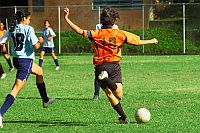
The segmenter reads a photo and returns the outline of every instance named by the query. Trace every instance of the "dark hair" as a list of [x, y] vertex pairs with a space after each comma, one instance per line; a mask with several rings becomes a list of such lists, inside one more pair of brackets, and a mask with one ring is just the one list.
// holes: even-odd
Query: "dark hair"
[[49, 20], [44, 20], [44, 24], [47, 22], [51, 25]]
[[21, 22], [24, 17], [28, 18], [26, 17], [30, 16], [30, 12], [26, 12], [23, 10], [18, 10], [13, 17], [13, 20], [11, 25], [9, 29], [10, 32], [13, 32], [15, 29], [16, 25], [20, 23], [20, 20]]
[[104, 26], [101, 28], [108, 28], [112, 26], [113, 24], [114, 26], [114, 24], [117, 19], [118, 17], [119, 19], [119, 15], [117, 11], [109, 7], [107, 7], [103, 9], [100, 17], [101, 24]]

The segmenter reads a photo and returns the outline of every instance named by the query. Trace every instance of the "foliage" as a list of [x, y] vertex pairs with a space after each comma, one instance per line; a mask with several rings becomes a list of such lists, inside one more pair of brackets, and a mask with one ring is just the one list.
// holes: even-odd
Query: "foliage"
[[[156, 28], [152, 29], [146, 29], [145, 32], [145, 40], [155, 38], [159, 41], [158, 45], [146, 45], [144, 46], [144, 50], [145, 54], [182, 54], [183, 52], [183, 44], [182, 33], [178, 30], [169, 29], [163, 28]], [[86, 39], [72, 31], [68, 31], [66, 32], [61, 32], [61, 47], [62, 53], [91, 53], [93, 52], [91, 44], [91, 41], [88, 39]], [[136, 46], [124, 44], [123, 47], [123, 54], [128, 54], [126, 55], [135, 54], [142, 54], [143, 48], [142, 46]], [[192, 54], [199, 53], [200, 49], [198, 45], [193, 44], [190, 40], [186, 40], [186, 50], [187, 54]], [[140, 30], [126, 30], [140, 36], [142, 39], [142, 31]], [[55, 51], [58, 51], [58, 35], [57, 33], [57, 37], [54, 39], [56, 47]]]

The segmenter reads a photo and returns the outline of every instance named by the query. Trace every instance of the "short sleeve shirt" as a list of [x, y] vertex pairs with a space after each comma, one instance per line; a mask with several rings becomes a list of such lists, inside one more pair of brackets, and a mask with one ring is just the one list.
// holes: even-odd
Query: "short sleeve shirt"
[[48, 27], [50, 28], [44, 28], [42, 31], [42, 37], [44, 38], [43, 47], [54, 47], [54, 43], [53, 39], [49, 40], [48, 41], [48, 37], [52, 36], [56, 36], [55, 32], [51, 29], [53, 28]]

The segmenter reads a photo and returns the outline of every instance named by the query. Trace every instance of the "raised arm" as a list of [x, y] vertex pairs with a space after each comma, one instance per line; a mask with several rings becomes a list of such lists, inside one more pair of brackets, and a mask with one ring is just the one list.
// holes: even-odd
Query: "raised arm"
[[64, 8], [64, 17], [66, 21], [69, 25], [76, 33], [81, 34], [83, 33], [83, 30], [76, 25], [68, 18], [69, 14], [69, 9], [68, 8]]

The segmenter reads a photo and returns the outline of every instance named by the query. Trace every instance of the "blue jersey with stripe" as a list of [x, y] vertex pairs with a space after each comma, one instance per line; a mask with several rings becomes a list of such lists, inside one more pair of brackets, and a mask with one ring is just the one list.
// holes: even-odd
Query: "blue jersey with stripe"
[[55, 32], [51, 29], [53, 28], [47, 27], [49, 28], [44, 28], [42, 31], [42, 36], [44, 39], [43, 43], [43, 47], [54, 47], [53, 37], [51, 40], [48, 40], [48, 37], [52, 36], [56, 36]]
[[38, 39], [36, 35], [35, 34], [33, 27], [29, 26], [30, 25], [21, 24], [17, 24], [14, 32], [10, 33], [9, 31], [6, 32], [0, 40], [0, 42], [1, 44], [6, 42], [9, 39], [11, 39], [12, 43], [12, 52], [14, 57], [18, 58], [35, 59], [34, 46], [38, 41]]

